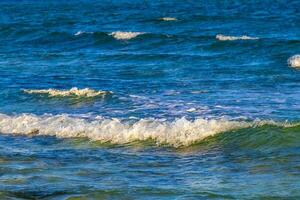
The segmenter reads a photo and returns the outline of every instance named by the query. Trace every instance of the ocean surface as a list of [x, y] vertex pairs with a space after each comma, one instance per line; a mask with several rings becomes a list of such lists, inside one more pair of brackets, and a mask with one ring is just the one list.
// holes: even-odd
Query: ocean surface
[[247, 199], [300, 199], [300, 10], [300, 0], [260, 1], [256, 0], [210, 1], [173, 0], [153, 1], [121, 0], [85, 1], [50, 0], [40, 1], [2, 0], [0, 4], [0, 199], [20, 200], [31, 199], [55, 200], [102, 199]]

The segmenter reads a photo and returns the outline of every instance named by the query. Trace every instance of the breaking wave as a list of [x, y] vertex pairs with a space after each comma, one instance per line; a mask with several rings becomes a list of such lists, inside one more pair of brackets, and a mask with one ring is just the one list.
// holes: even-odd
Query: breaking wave
[[295, 55], [291, 57], [288, 59], [288, 64], [292, 67], [296, 68], [300, 68], [300, 55]]
[[73, 35], [77, 36], [85, 34], [91, 34], [95, 33], [93, 32], [79, 31], [77, 32]]
[[216, 39], [220, 40], [221, 41], [227, 41], [242, 40], [255, 40], [259, 39], [258, 37], [242, 36], [228, 36], [220, 34], [218, 34], [217, 36], [216, 34]]
[[114, 37], [115, 39], [120, 40], [129, 40], [135, 38], [140, 35], [144, 34], [144, 32], [129, 32], [115, 31], [117, 32], [112, 32], [110, 35]]
[[124, 144], [136, 141], [154, 140], [158, 145], [160, 144], [167, 144], [175, 147], [186, 146], [196, 143], [208, 137], [221, 133], [245, 128], [249, 128], [266, 125], [271, 125], [287, 127], [294, 126], [293, 124], [283, 123], [277, 123], [273, 121], [254, 121], [250, 122], [242, 121], [232, 121], [224, 119], [202, 119], [188, 120], [184, 118], [177, 119], [173, 121], [166, 121], [158, 119], [143, 119], [133, 122], [126, 120], [111, 118], [113, 119], [106, 119], [101, 117], [97, 117], [93, 119], [86, 119], [75, 117], [71, 117], [67, 115], [47, 115], [39, 116], [31, 114], [24, 114], [13, 116], [2, 114], [0, 114], [0, 132], [6, 134], [42, 135], [55, 136], [59, 138], [64, 138], [85, 137], [95, 141], [99, 141], [103, 143], [108, 142], [114, 144]]
[[76, 87], [74, 87], [69, 90], [63, 90], [51, 89], [33, 90], [28, 90], [30, 89], [22, 90], [26, 93], [31, 94], [43, 94], [47, 95], [51, 97], [70, 97], [74, 96], [81, 97], [95, 97], [104, 96], [108, 94], [111, 94], [111, 92], [107, 91], [98, 91], [91, 89], [87, 88], [83, 89], [79, 89]]

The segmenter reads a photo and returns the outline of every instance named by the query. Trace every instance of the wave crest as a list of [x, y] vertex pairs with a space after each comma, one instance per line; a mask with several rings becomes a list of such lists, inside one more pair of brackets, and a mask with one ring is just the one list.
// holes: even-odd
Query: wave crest
[[203, 119], [189, 120], [182, 118], [170, 122], [157, 119], [141, 119], [133, 123], [127, 121], [123, 121], [119, 119], [105, 119], [100, 117], [90, 120], [79, 118], [71, 117], [67, 115], [48, 115], [38, 116], [31, 114], [25, 114], [14, 116], [9, 116], [4, 114], [0, 114], [0, 132], [7, 134], [44, 135], [55, 136], [61, 138], [86, 137], [92, 140], [103, 142], [103, 143], [108, 142], [115, 144], [123, 144], [138, 141], [153, 140], [158, 144], [167, 144], [176, 147], [183, 146], [187, 146], [219, 133], [230, 131], [237, 129], [246, 128], [256, 126], [261, 126], [267, 124], [277, 125], [279, 124], [271, 121], [257, 121], [253, 122], [235, 121], [231, 121], [223, 119], [216, 120], [212, 119], [211, 120]]
[[77, 36], [85, 34], [91, 34], [95, 33], [93, 32], [79, 31], [77, 32], [73, 35]]
[[288, 64], [292, 67], [296, 68], [300, 68], [300, 55], [295, 55], [291, 57], [288, 59]]
[[162, 17], [164, 18], [160, 18], [160, 20], [165, 21], [177, 21], [177, 19], [172, 17]]
[[134, 38], [145, 33], [141, 32], [129, 32], [115, 31], [117, 32], [112, 32], [110, 35], [114, 37], [115, 39], [120, 40], [129, 40]]
[[218, 34], [217, 36], [216, 34], [216, 39], [220, 40], [221, 41], [227, 41], [242, 40], [255, 40], [259, 39], [258, 37], [242, 36], [228, 36], [220, 34]]
[[107, 91], [98, 91], [91, 89], [87, 88], [83, 89], [79, 89], [76, 87], [74, 87], [69, 90], [63, 90], [51, 89], [33, 90], [27, 90], [29, 89], [22, 90], [26, 93], [31, 94], [45, 94], [50, 96], [51, 97], [69, 97], [73, 96], [82, 97], [91, 97], [104, 96], [108, 94], [111, 94], [111, 92]]

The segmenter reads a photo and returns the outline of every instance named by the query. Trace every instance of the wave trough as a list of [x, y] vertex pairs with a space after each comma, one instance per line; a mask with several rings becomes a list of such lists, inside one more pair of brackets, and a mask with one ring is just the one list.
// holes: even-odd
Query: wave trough
[[141, 119], [135, 122], [122, 121], [122, 120], [113, 118], [111, 119], [106, 119], [101, 117], [97, 117], [91, 120], [73, 117], [66, 115], [47, 115], [39, 116], [31, 114], [25, 114], [14, 116], [0, 114], [0, 132], [6, 134], [42, 135], [55, 136], [59, 138], [64, 138], [85, 137], [95, 141], [108, 142], [115, 144], [123, 144], [138, 141], [153, 140], [158, 144], [167, 144], [176, 147], [187, 146], [200, 141], [208, 137], [221, 133], [238, 129], [260, 126], [265, 125], [292, 126], [288, 124], [282, 124], [271, 121], [256, 121], [252, 122], [238, 121], [233, 121], [222, 119], [217, 120], [213, 119], [209, 120], [205, 119], [201, 119], [189, 120], [182, 118], [172, 121], [165, 121], [157, 119]]
[[216, 34], [216, 39], [220, 40], [221, 41], [227, 41], [242, 40], [255, 40], [259, 39], [258, 37], [242, 36], [228, 36], [220, 34], [218, 34], [217, 36]]
[[108, 94], [111, 94], [111, 92], [107, 91], [98, 91], [91, 89], [87, 88], [83, 89], [79, 89], [76, 87], [74, 87], [69, 90], [63, 90], [51, 89], [33, 90], [28, 90], [30, 89], [22, 90], [26, 93], [31, 94], [43, 94], [47, 95], [51, 97], [70, 97], [74, 96], [81, 97], [95, 97], [104, 96]]

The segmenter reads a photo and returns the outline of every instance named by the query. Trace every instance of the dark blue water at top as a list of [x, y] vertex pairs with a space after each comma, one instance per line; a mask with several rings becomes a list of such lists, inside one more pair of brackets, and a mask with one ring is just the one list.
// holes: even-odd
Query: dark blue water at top
[[[287, 66], [287, 59], [299, 52], [299, 2], [271, 1], [258, 2], [254, 1], [238, 1], [228, 2], [212, 1], [208, 3], [201, 1], [153, 1], [149, 2], [129, 1], [80, 1], [76, 2], [60, 1], [49, 1], [43, 2], [29, 1], [13, 2], [1, 1], [0, 28], [0, 87], [1, 97], [0, 112], [5, 113], [89, 113], [119, 117], [148, 117], [217, 116], [227, 115], [233, 117], [239, 117], [290, 120], [299, 119], [300, 86], [299, 72]], [[83, 88], [87, 87], [98, 90], [108, 90], [115, 93], [111, 99], [84, 104], [54, 103], [23, 94], [21, 89], [69, 89], [73, 87]], [[144, 32], [145, 34], [129, 40], [117, 40], [108, 34], [115, 31], [132, 32]], [[259, 40], [217, 41], [216, 34], [235, 36], [245, 35], [259, 38]], [[161, 17], [175, 17], [178, 21], [161, 21]], [[185, 111], [195, 107], [197, 112], [191, 113]], [[80, 31], [84, 33], [76, 35]], [[130, 95], [139, 96], [135, 98]]]
[[[77, 117], [92, 117], [118, 118], [126, 121], [153, 118], [172, 122], [176, 118], [186, 118], [192, 120], [197, 118], [214, 119], [224, 118], [232, 120], [266, 120], [300, 122], [300, 71], [287, 65], [289, 58], [300, 53], [300, 0], [284, 1], [236, 1], [123, 1], [0, 1], [0, 112], [5, 117], [26, 114], [35, 116], [67, 114]], [[299, 126], [288, 128], [268, 126], [218, 136], [198, 145], [181, 149], [157, 146], [151, 142], [117, 146], [93, 142], [87, 139], [59, 139], [52, 137], [33, 137], [0, 135], [0, 198], [7, 199], [155, 199], [260, 199], [296, 199], [300, 197], [299, 169], [300, 163], [300, 151]], [[104, 98], [51, 98], [47, 96], [24, 93], [24, 89], [49, 89], [68, 90], [74, 87], [113, 92]], [[112, 33], [117, 32], [141, 32], [139, 36], [118, 40]], [[244, 36], [253, 37], [249, 40], [242, 39], [221, 41], [216, 38], [218, 34], [235, 37]], [[177, 20], [161, 20], [166, 17], [176, 18]], [[12, 126], [11, 131], [18, 127], [21, 123]]]

